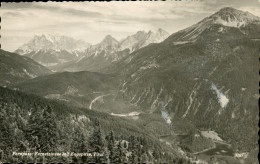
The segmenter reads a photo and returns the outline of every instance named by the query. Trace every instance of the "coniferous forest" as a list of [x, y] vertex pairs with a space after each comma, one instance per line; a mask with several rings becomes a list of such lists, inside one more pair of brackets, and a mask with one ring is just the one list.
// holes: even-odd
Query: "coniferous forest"
[[[93, 111], [83, 111], [78, 108], [63, 105], [56, 102], [43, 99], [34, 95], [30, 95], [0, 87], [1, 96], [0, 101], [0, 132], [0, 139], [1, 161], [16, 162], [69, 162], [122, 163], [126, 162], [129, 163], [148, 162], [157, 163], [188, 163], [188, 161], [177, 155], [174, 156], [170, 153], [166, 152], [165, 148], [160, 143], [152, 141], [153, 136], [143, 135], [141, 130], [137, 129], [135, 133], [131, 131], [131, 125], [123, 125], [125, 120], [119, 120], [109, 129], [105, 124], [106, 121], [113, 121], [111, 116]], [[62, 156], [40, 156], [41, 153], [57, 153], [60, 152], [68, 152], [76, 155]], [[13, 155], [14, 152], [37, 152], [39, 155], [23, 156]], [[125, 127], [122, 133], [117, 131]], [[75, 114], [70, 113], [73, 109]], [[86, 156], [82, 155], [84, 153], [88, 154]]]
[[259, 74], [260, 16], [255, 7], [259, 0], [246, 3], [238, 0], [234, 2], [222, 1], [207, 2], [196, 0], [179, 2], [175, 1], [143, 3], [126, 2], [96, 3], [89, 2], [1, 3], [1, 30], [4, 50], [0, 48], [0, 163], [84, 163], [135, 164], [139, 163], [162, 164], [258, 164], [259, 99]]

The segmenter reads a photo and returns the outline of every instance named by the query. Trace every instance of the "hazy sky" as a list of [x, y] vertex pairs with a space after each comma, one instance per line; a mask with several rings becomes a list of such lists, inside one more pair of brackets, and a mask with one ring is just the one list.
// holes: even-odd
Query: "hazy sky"
[[106, 35], [110, 34], [119, 40], [140, 30], [146, 30], [144, 31], [154, 30], [161, 28], [165, 30], [171, 34], [177, 31], [196, 23], [205, 17], [210, 15], [217, 11], [223, 7], [233, 7], [241, 10], [248, 11], [255, 15], [260, 16], [260, 0], [187, 0], [177, 1], [176, 0], [163, 2], [159, 1], [119, 2], [55, 2], [13, 3], [3, 3], [0, 10], [1, 22], [1, 45], [3, 50], [13, 51], [23, 44], [28, 41], [36, 34], [44, 34], [63, 35], [70, 36], [76, 39], [81, 39], [93, 44], [100, 42]]

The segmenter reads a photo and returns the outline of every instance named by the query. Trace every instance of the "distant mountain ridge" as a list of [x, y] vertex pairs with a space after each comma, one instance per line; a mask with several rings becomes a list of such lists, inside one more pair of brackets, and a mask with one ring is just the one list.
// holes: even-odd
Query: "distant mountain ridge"
[[111, 64], [112, 62], [117, 61], [126, 55], [132, 52], [150, 44], [151, 43], [158, 43], [166, 39], [169, 35], [167, 32], [159, 28], [156, 32], [149, 31], [149, 32], [140, 31], [133, 35], [129, 36], [122, 40], [118, 41], [110, 35], [105, 36], [105, 38], [99, 43], [95, 45], [91, 45], [81, 40], [76, 40], [72, 38], [64, 36], [56, 36], [48, 34], [38, 35], [34, 36], [29, 42], [23, 45], [16, 50], [15, 53], [29, 57], [43, 65], [53, 70], [58, 71], [81, 71], [85, 70], [89, 71], [98, 71], [102, 68], [99, 66], [105, 67]]
[[144, 31], [139, 31], [135, 34], [127, 37], [120, 42], [120, 49], [123, 50], [128, 48], [130, 51], [131, 52], [132, 52], [138, 49], [146, 46], [152, 43], [158, 43], [166, 39], [169, 35], [169, 33], [160, 28], [157, 31], [153, 32], [154, 31], [149, 31], [148, 33]]
[[169, 35], [167, 32], [161, 29], [159, 29], [155, 32], [149, 31], [148, 33], [144, 31], [139, 31], [135, 34], [127, 37], [121, 41], [117, 41], [116, 39], [109, 35], [105, 37], [102, 42], [93, 46], [90, 46], [85, 52], [85, 56], [79, 60], [75, 63], [73, 63], [69, 66], [63, 69], [67, 71], [101, 71], [105, 68], [111, 65], [115, 62], [123, 58], [133, 52], [152, 43], [158, 43], [162, 41], [168, 37]]
[[50, 68], [52, 67], [50, 66], [55, 66], [60, 64], [73, 61], [78, 58], [80, 58], [80, 53], [91, 45], [81, 40], [76, 40], [70, 37], [64, 36], [56, 36], [48, 34], [43, 34], [41, 35], [36, 35], [27, 43], [18, 48], [15, 52], [21, 55], [29, 57], [41, 64]]
[[47, 50], [51, 49], [56, 51], [63, 50], [71, 51], [76, 50], [86, 49], [90, 44], [85, 42], [81, 40], [76, 40], [70, 37], [64, 36], [55, 35], [47, 34], [43, 34], [41, 35], [36, 35], [27, 43], [26, 43], [20, 47], [14, 52], [16, 52], [22, 55], [22, 54], [26, 54], [32, 52], [32, 51]]

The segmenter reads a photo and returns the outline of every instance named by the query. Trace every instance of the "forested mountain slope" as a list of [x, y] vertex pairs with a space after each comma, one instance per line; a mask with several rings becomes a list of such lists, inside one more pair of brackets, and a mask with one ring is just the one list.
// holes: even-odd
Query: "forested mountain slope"
[[[36, 96], [0, 87], [0, 111], [0, 125], [1, 130], [0, 137], [0, 148], [2, 151], [2, 161], [15, 162], [56, 162], [83, 162], [90, 161], [94, 162], [109, 161], [119, 162], [127, 161], [131, 162], [146, 161], [157, 162], [161, 161], [169, 162], [175, 160], [182, 160], [180, 153], [172, 147], [162, 143], [151, 133], [147, 131], [133, 121], [86, 109], [71, 107], [51, 100], [47, 100]], [[27, 157], [12, 156], [12, 152], [23, 152], [54, 153], [61, 152], [90, 153], [94, 152], [104, 154], [104, 156], [99, 158], [73, 157], [44, 157], [37, 156]], [[122, 153], [120, 156], [116, 153]]]
[[26, 80], [40, 76], [50, 74], [51, 72], [50, 70], [39, 64], [33, 60], [27, 57], [24, 57], [17, 54], [8, 52], [1, 49], [0, 50], [0, 76], [1, 76], [0, 80], [0, 84], [1, 86], [8, 85]]
[[249, 151], [257, 146], [258, 134], [258, 106], [257, 102], [258, 98], [258, 73], [259, 39], [254, 38], [260, 38], [260, 18], [245, 12], [231, 8], [224, 8], [194, 25], [171, 35], [162, 43], [150, 45], [131, 54], [110, 67], [106, 72], [120, 72], [125, 79], [122, 83], [122, 90], [125, 97], [144, 109], [153, 112], [161, 109], [161, 103], [173, 119], [178, 118], [192, 121], [197, 127], [217, 130], [222, 135], [225, 140], [230, 142], [240, 151]]

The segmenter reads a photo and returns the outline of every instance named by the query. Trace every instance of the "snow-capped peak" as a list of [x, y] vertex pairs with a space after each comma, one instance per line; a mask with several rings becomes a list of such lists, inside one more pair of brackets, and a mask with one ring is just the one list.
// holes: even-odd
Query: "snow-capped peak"
[[[58, 36], [56, 40], [55, 36], [48, 34], [42, 34], [42, 36], [40, 37], [44, 38], [49, 41], [53, 43], [58, 39]], [[60, 37], [59, 36], [59, 38], [60, 38]]]
[[128, 36], [124, 39], [120, 41], [120, 45], [119, 49], [122, 50], [126, 49], [130, 49], [131, 52], [139, 48], [140, 47], [139, 44], [144, 41], [147, 35], [148, 34], [144, 31], [139, 31], [134, 34], [129, 36]]
[[188, 42], [194, 41], [207, 29], [217, 24], [223, 26], [223, 27], [220, 28], [218, 32], [222, 32], [226, 29], [225, 28], [224, 26], [238, 28], [242, 31], [241, 28], [246, 26], [249, 24], [253, 23], [260, 24], [260, 18], [248, 12], [241, 11], [230, 7], [226, 7], [221, 9], [217, 12], [210, 16], [205, 18], [201, 21], [187, 28], [176, 33], [178, 35], [174, 35], [169, 38], [174, 41], [174, 44], [179, 43], [179, 41], [190, 41]]
[[169, 35], [169, 33], [164, 30], [160, 28], [154, 32], [153, 31], [149, 31], [147, 36], [141, 47], [147, 46], [148, 45], [152, 43], [157, 43], [161, 42], [166, 39]]
[[149, 31], [148, 33], [144, 31], [139, 31], [135, 34], [127, 37], [120, 42], [120, 50], [123, 50], [129, 48], [131, 52], [142, 47], [146, 46], [151, 43], [158, 43], [162, 41], [168, 37], [169, 35], [168, 33], [160, 28], [154, 32], [153, 31]]
[[245, 25], [249, 23], [251, 23], [255, 21], [260, 21], [260, 18], [248, 12], [244, 12], [230, 7], [226, 7], [221, 9], [220, 10], [208, 18], [213, 19], [213, 22], [217, 24], [221, 24], [225, 26], [236, 27], [240, 27]]
[[98, 44], [92, 47], [92, 48], [99, 49], [107, 49], [105, 48], [109, 47], [113, 49], [116, 49], [117, 48], [119, 43], [115, 38], [110, 35], [106, 35], [104, 39]]
[[89, 44], [81, 40], [76, 40], [72, 38], [65, 36], [59, 36], [48, 34], [43, 34], [41, 35], [35, 35], [31, 40], [20, 47], [15, 51], [19, 53], [20, 54], [26, 54], [34, 51], [47, 50], [54, 50], [58, 51], [63, 50], [72, 51], [74, 50], [85, 49], [89, 47]]

